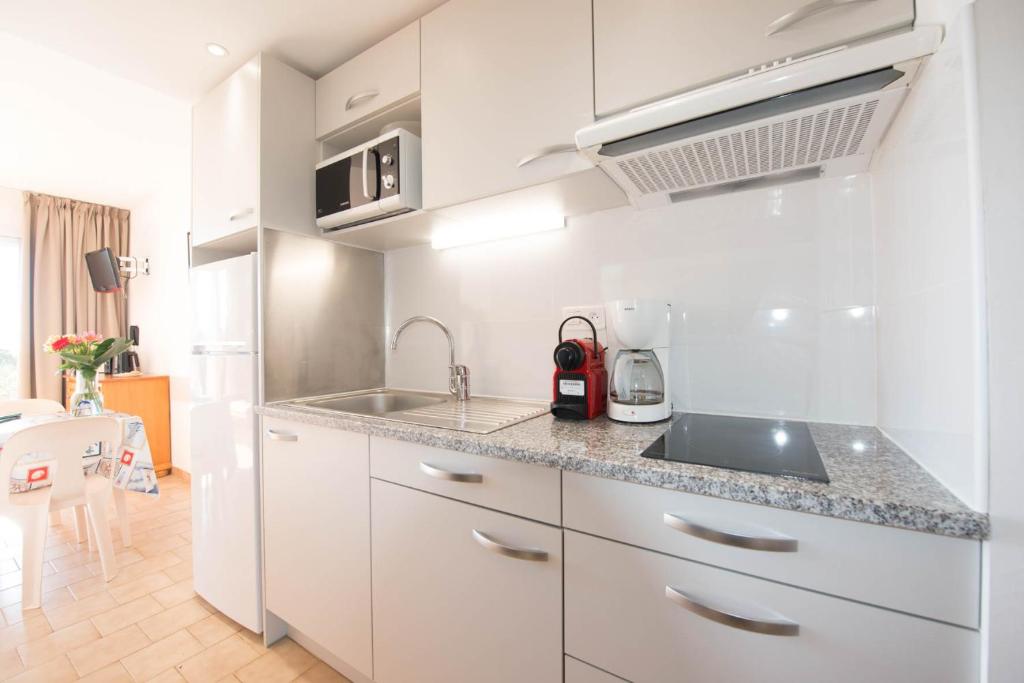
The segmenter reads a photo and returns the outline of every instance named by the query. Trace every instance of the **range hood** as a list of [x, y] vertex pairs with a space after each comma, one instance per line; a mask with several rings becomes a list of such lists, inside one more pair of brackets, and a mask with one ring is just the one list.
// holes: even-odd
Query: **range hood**
[[906, 96], [920, 62], [936, 50], [942, 38], [941, 28], [928, 26], [855, 46], [844, 46], [813, 55], [752, 69], [747, 74], [600, 120], [576, 132], [576, 146], [623, 189], [635, 207], [649, 207], [759, 184], [830, 175], [844, 175], [866, 170], [873, 153]]

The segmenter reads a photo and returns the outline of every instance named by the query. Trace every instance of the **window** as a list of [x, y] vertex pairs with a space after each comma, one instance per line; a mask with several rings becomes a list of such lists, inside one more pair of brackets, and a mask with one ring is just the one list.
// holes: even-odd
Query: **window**
[[18, 397], [18, 357], [22, 319], [21, 242], [18, 238], [0, 236], [0, 399], [8, 399]]

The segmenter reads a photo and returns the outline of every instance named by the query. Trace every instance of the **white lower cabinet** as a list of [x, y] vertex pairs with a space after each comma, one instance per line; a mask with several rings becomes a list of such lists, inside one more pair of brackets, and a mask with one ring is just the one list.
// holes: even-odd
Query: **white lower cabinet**
[[566, 530], [565, 535], [565, 653], [636, 683], [731, 681], [860, 683], [867, 681], [911, 683], [967, 683], [978, 680], [978, 633], [969, 630], [812, 592]]
[[267, 609], [341, 660], [368, 677], [372, 677], [372, 647], [370, 561], [369, 436], [264, 417], [263, 452], [265, 587]]
[[371, 485], [372, 526], [374, 678], [378, 683], [506, 682], [556, 683], [562, 680], [562, 536], [560, 529], [374, 479]]

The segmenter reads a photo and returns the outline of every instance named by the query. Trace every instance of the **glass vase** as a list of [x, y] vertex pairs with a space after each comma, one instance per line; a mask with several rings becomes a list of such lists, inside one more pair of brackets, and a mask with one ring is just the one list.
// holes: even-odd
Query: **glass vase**
[[103, 411], [103, 397], [98, 373], [94, 370], [77, 370], [75, 378], [75, 389], [69, 401], [69, 411], [75, 416], [101, 415]]

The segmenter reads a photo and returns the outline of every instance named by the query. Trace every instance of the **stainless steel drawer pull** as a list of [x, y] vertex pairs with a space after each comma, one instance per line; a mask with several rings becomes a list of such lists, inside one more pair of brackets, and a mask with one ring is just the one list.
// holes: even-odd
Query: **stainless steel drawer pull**
[[517, 163], [517, 167], [522, 167], [540, 159], [559, 154], [562, 154], [579, 151], [575, 144], [560, 144], [558, 145], [553, 145], [542, 148], [521, 158]]
[[271, 440], [280, 441], [294, 442], [298, 441], [298, 435], [290, 432], [282, 432], [269, 428], [265, 431], [267, 435]]
[[367, 101], [376, 97], [380, 94], [378, 90], [368, 90], [352, 95], [347, 101], [345, 107], [346, 111], [350, 110], [363, 102]]
[[502, 544], [496, 541], [481, 531], [474, 529], [472, 532], [473, 538], [482, 546], [486, 549], [502, 555], [517, 559], [532, 561], [547, 561], [549, 557], [548, 552], [539, 549], [515, 547]]
[[799, 624], [781, 617], [765, 619], [745, 616], [729, 609], [713, 606], [707, 601], [703, 601], [672, 586], [665, 586], [665, 594], [668, 599], [687, 610], [702, 617], [718, 623], [738, 629], [766, 635], [787, 636], [798, 636], [800, 629]]
[[253, 208], [244, 208], [238, 210], [229, 216], [229, 221], [234, 221], [254, 214], [255, 212]]
[[774, 552], [797, 552], [799, 543], [796, 539], [772, 532], [772, 536], [755, 536], [717, 530], [688, 520], [680, 516], [669, 513], [664, 513], [663, 520], [666, 525], [674, 529], [695, 537], [705, 540], [731, 546], [749, 549]]
[[424, 462], [420, 462], [419, 469], [425, 474], [438, 479], [448, 481], [464, 483], [481, 483], [483, 480], [483, 475], [476, 473], [464, 473], [454, 472], [440, 468]]
[[766, 28], [765, 37], [771, 36], [786, 30], [816, 14], [841, 7], [859, 3], [873, 2], [876, 0], [815, 0], [783, 15], [772, 22]]

